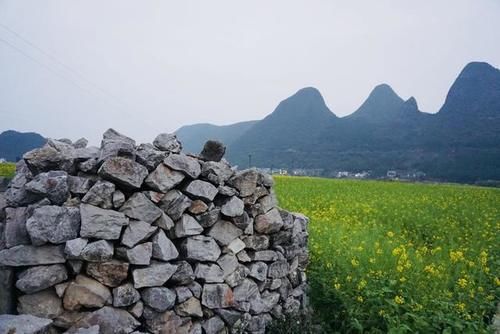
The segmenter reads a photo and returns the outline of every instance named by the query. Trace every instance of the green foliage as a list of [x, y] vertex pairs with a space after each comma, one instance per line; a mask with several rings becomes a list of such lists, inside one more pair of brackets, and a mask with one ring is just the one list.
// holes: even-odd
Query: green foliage
[[500, 189], [465, 186], [304, 178], [276, 177], [276, 189], [281, 206], [288, 210], [301, 212], [311, 217], [309, 246], [311, 259], [308, 274], [311, 286], [311, 303], [326, 332], [407, 333], [411, 332], [430, 333], [436, 332], [453, 333], [471, 332], [475, 333], [488, 332], [490, 321], [500, 297], [500, 265], [498, 244], [500, 240]]
[[4, 177], [11, 178], [14, 176], [15, 172], [15, 167], [16, 167], [14, 163], [0, 163], [0, 177]]

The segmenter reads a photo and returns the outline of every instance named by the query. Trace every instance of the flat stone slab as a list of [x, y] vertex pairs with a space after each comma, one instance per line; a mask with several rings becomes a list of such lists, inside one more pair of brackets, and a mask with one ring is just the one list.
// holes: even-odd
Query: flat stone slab
[[144, 180], [148, 176], [148, 172], [147, 168], [132, 160], [121, 157], [114, 157], [105, 161], [98, 171], [98, 174], [105, 179], [115, 182], [127, 188], [137, 189], [140, 188]]
[[122, 227], [128, 225], [129, 221], [123, 213], [104, 209], [88, 204], [80, 204], [81, 222], [80, 236], [84, 238], [92, 238], [108, 240], [115, 240], [120, 238]]
[[44, 333], [49, 328], [53, 321], [49, 319], [41, 318], [30, 315], [0, 315], [0, 334], [39, 334]]
[[0, 251], [0, 265], [17, 267], [18, 266], [34, 266], [48, 264], [66, 263], [64, 255], [64, 246], [43, 246], [37, 247], [29, 245], [21, 245]]

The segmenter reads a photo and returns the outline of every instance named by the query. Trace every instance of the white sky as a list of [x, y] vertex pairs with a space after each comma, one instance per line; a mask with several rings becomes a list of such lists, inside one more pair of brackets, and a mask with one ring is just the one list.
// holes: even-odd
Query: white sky
[[314, 86], [320, 90], [331, 110], [340, 116], [354, 112], [376, 84], [387, 83], [404, 98], [415, 96], [422, 111], [436, 112], [443, 103], [447, 90], [465, 64], [471, 61], [486, 61], [496, 67], [500, 65], [500, 0], [390, 0], [340, 1], [336, 0], [170, 1], [80, 0], [76, 1], [0, 0], [0, 130], [36, 131], [47, 137], [89, 138], [96, 145], [105, 129], [112, 127], [141, 141], [151, 141], [159, 132], [171, 132], [183, 125], [202, 122], [224, 124], [265, 117], [282, 100], [304, 86]]

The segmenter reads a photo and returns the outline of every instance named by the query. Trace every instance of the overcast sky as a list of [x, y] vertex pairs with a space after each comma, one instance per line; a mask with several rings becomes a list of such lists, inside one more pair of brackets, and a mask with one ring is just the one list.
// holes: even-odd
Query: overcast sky
[[496, 67], [500, 65], [500, 0], [390, 0], [338, 1], [334, 0], [170, 1], [83, 0], [79, 1], [0, 0], [0, 130], [36, 131], [47, 137], [76, 139], [84, 135], [97, 145], [105, 129], [112, 127], [141, 141], [150, 142], [157, 133], [174, 131], [182, 125], [203, 122], [222, 124], [261, 118], [272, 112], [278, 103], [302, 87], [313, 86], [320, 90], [331, 110], [340, 116], [354, 112], [376, 84], [387, 83], [404, 99], [415, 96], [422, 111], [435, 112], [440, 108], [451, 84], [466, 63], [476, 60], [488, 62]]

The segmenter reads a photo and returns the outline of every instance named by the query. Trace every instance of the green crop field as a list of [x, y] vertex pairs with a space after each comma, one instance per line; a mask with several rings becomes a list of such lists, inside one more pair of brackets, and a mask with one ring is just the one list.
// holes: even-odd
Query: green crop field
[[495, 312], [500, 292], [499, 266], [500, 222], [500, 190], [468, 186], [423, 184], [288, 177], [276, 177], [276, 189], [281, 207], [306, 214], [311, 220], [309, 228], [309, 244], [311, 261], [307, 272], [311, 286], [310, 295], [315, 317], [323, 324], [325, 332], [418, 333], [476, 333], [492, 331], [488, 323]]
[[13, 163], [0, 163], [0, 177], [6, 177], [11, 178], [14, 176], [15, 170], [15, 164]]

